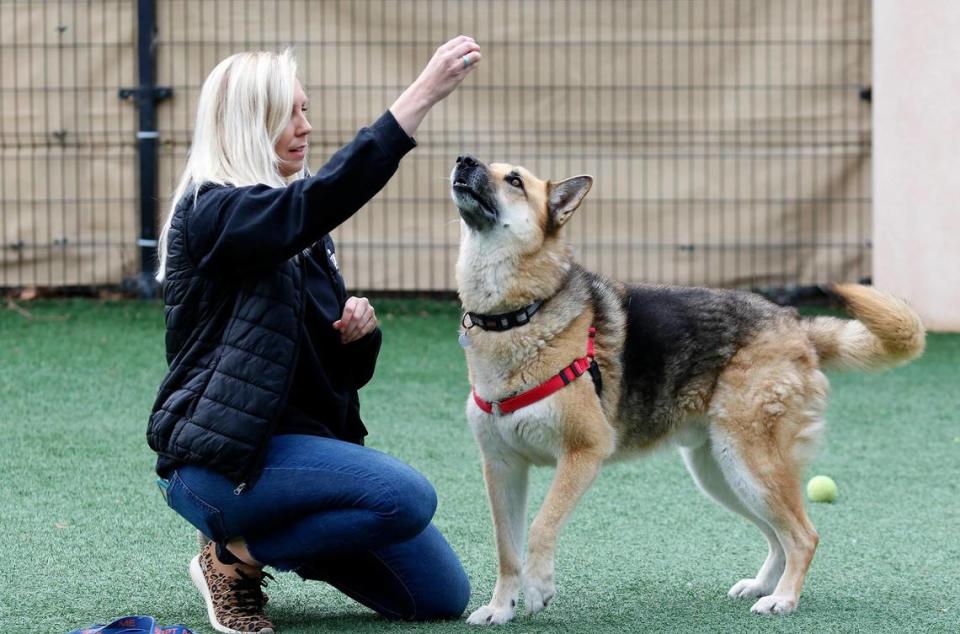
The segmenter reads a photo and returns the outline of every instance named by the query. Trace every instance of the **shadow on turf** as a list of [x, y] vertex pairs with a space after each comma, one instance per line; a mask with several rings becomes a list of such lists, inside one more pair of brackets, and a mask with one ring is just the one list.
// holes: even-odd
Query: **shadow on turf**
[[[753, 600], [732, 600], [712, 585], [700, 584], [673, 587], [632, 583], [625, 585], [610, 584], [607, 595], [602, 590], [559, 598], [547, 611], [531, 617], [520, 612], [513, 622], [498, 628], [524, 632], [587, 631], [632, 631], [638, 627], [660, 631], [736, 631], [778, 631], [783, 627], [792, 631], [803, 622], [808, 627], [881, 611], [883, 607], [859, 596], [854, 600], [849, 596], [806, 596], [799, 612], [785, 616], [756, 616], [748, 611]], [[464, 623], [467, 615], [482, 604], [473, 602], [460, 620], [421, 622], [401, 622], [389, 621], [371, 612], [331, 611], [319, 603], [306, 610], [275, 605], [269, 615], [287, 632], [353, 631], [448, 630], [481, 631]]]

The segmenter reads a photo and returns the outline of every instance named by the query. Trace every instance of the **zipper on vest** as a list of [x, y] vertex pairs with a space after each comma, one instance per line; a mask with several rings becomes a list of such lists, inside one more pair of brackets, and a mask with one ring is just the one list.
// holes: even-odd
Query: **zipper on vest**
[[244, 491], [247, 485], [247, 483], [246, 482], [242, 482], [234, 489], [233, 493], [238, 496]]

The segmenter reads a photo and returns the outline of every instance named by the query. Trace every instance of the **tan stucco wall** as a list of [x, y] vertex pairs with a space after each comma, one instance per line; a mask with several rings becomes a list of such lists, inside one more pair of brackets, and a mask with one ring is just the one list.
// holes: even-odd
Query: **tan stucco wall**
[[915, 306], [930, 329], [960, 331], [960, 4], [955, 0], [925, 0], [919, 3], [900, 0], [876, 0], [874, 7], [874, 232], [873, 268], [875, 285], [903, 297]]

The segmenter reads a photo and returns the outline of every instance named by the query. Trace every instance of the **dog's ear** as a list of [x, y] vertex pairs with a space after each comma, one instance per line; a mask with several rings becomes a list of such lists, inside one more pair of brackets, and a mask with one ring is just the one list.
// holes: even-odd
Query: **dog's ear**
[[559, 228], [568, 220], [581, 203], [584, 197], [592, 187], [593, 181], [592, 176], [582, 175], [569, 178], [559, 182], [549, 184], [548, 205], [550, 224], [552, 228]]

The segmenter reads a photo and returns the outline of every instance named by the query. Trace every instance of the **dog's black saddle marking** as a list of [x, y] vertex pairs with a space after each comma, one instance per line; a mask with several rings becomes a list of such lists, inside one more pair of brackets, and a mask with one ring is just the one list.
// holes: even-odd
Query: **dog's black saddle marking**
[[538, 300], [518, 310], [502, 314], [488, 315], [470, 312], [466, 312], [462, 320], [462, 325], [468, 329], [477, 326], [484, 330], [495, 331], [504, 331], [527, 324], [532, 317], [540, 308], [543, 304], [543, 300]]

